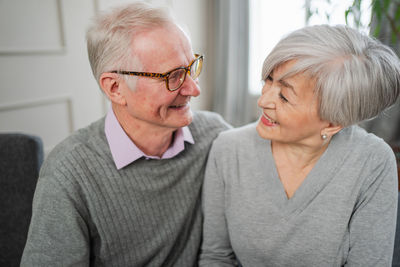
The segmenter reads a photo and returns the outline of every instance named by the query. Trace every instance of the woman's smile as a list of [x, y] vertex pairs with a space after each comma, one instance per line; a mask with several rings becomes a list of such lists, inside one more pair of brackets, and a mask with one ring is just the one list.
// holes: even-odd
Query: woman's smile
[[261, 121], [264, 125], [269, 126], [275, 126], [279, 124], [278, 122], [277, 124], [277, 122], [273, 120], [268, 116], [264, 113], [263, 113], [261, 117]]

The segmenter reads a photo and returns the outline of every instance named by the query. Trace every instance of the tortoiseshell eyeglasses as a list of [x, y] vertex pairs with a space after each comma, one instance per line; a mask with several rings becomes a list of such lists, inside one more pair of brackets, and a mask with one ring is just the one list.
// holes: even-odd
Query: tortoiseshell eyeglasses
[[197, 79], [201, 73], [204, 55], [195, 54], [195, 59], [186, 67], [179, 67], [170, 71], [163, 73], [136, 72], [131, 71], [115, 70], [110, 72], [115, 73], [126, 75], [137, 76], [142, 76], [152, 78], [163, 79], [165, 80], [166, 88], [170, 91], [176, 91], [181, 87], [185, 80], [187, 73], [190, 75], [193, 80]]

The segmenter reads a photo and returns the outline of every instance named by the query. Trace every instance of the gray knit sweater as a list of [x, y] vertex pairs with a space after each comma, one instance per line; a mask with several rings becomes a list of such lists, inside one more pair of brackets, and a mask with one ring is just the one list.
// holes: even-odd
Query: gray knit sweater
[[396, 223], [397, 201], [397, 174], [395, 158], [392, 149], [380, 139], [356, 126], [345, 128], [333, 137], [329, 146], [293, 196], [288, 199], [277, 172], [272, 154], [270, 141], [260, 138], [253, 124], [248, 126], [224, 132], [215, 140], [209, 156], [203, 191], [204, 213], [204, 235], [200, 266], [211, 267], [236, 266], [236, 258], [246, 267], [329, 267], [338, 266], [387, 267], [391, 266]]
[[228, 127], [221, 117], [209, 112], [196, 112], [192, 123], [189, 127], [196, 144], [185, 143], [185, 150], [172, 159], [156, 160], [142, 158], [120, 170], [116, 169], [104, 132], [104, 118], [75, 133], [60, 144], [50, 153], [41, 170], [34, 198], [33, 213], [26, 246], [22, 258], [21, 266], [180, 266], [184, 267], [195, 266], [201, 237], [200, 193], [206, 161], [211, 143], [218, 133]]

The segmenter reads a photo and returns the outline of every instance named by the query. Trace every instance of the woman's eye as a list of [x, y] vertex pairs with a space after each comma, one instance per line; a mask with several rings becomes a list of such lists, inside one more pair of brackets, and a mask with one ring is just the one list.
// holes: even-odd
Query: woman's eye
[[288, 102], [287, 98], [282, 95], [284, 94], [280, 93], [279, 92], [279, 97], [283, 100], [281, 101]]
[[272, 79], [271, 75], [268, 75], [266, 79], [266, 81], [273, 81], [273, 77]]

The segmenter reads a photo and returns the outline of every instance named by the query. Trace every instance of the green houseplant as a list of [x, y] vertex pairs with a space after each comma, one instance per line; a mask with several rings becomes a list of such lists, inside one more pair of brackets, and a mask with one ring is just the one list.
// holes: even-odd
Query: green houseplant
[[[370, 30], [370, 34], [385, 42], [387, 44], [395, 48], [397, 47], [400, 40], [400, 0], [353, 0], [353, 1], [344, 12], [344, 16], [347, 24], [351, 23], [353, 27], [358, 28], [369, 26]], [[313, 0], [308, 0], [305, 5], [306, 11], [306, 21], [308, 22], [312, 16], [320, 13], [320, 10], [313, 5]], [[366, 15], [362, 11], [362, 4], [365, 2], [370, 2], [371, 16], [369, 19], [369, 25], [362, 25], [362, 18]], [[329, 7], [334, 5], [333, 0], [325, 0]], [[329, 12], [326, 12], [325, 15], [328, 22], [329, 22], [330, 16]], [[398, 54], [400, 49], [395, 49]]]

